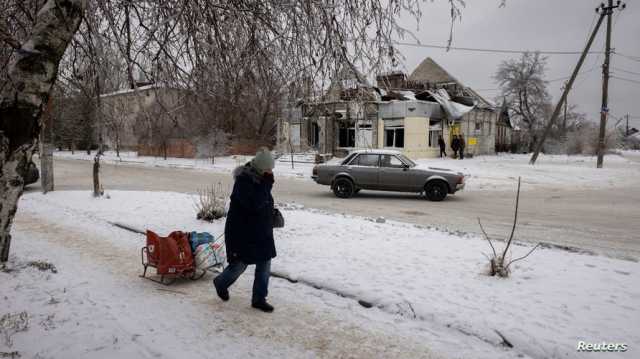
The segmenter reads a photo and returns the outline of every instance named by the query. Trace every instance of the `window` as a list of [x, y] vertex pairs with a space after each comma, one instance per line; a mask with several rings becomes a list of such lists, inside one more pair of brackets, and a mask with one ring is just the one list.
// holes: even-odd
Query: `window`
[[391, 155], [382, 155], [381, 158], [381, 167], [392, 168], [403, 168], [404, 166], [402, 162], [395, 156]]
[[367, 154], [360, 154], [351, 164], [353, 165], [371, 167], [377, 167], [378, 165], [378, 159], [379, 155]]
[[357, 155], [355, 153], [351, 153], [353, 154], [350, 154], [345, 158], [341, 164], [341, 165], [345, 165], [350, 164], [348, 163], [352, 161], [351, 160]]
[[308, 141], [309, 145], [314, 147], [318, 145], [319, 141], [319, 127], [317, 123], [316, 122], [312, 122], [311, 121], [310, 126], [308, 133]]
[[429, 132], [429, 136], [428, 143], [429, 147], [439, 148], [438, 140], [441, 135], [442, 137], [442, 130], [436, 130], [430, 129]]
[[385, 127], [385, 146], [387, 147], [404, 148], [404, 127]]
[[355, 128], [353, 124], [349, 124], [344, 122], [339, 122], [338, 147], [355, 147]]

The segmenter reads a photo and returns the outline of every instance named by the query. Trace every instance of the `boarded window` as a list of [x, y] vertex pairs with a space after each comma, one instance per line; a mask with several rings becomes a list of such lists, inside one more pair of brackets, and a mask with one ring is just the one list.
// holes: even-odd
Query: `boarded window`
[[291, 145], [295, 146], [299, 146], [300, 144], [300, 125], [298, 124], [292, 124], [290, 128], [290, 137]]

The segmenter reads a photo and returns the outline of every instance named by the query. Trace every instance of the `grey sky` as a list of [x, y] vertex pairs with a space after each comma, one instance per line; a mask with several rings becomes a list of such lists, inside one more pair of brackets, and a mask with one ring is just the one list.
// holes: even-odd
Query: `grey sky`
[[[508, 0], [506, 8], [499, 8], [499, 0], [467, 0], [461, 21], [455, 25], [453, 46], [481, 48], [568, 51], [581, 51], [586, 43], [590, 26], [595, 25], [595, 9], [601, 1], [585, 0]], [[406, 58], [403, 70], [409, 73], [427, 56], [431, 57], [465, 85], [482, 90], [481, 94], [492, 100], [498, 92], [484, 89], [493, 89], [497, 87], [492, 77], [499, 63], [518, 54], [497, 54], [444, 50], [398, 46]], [[640, 59], [636, 61], [619, 56], [612, 56], [612, 75], [635, 81], [634, 83], [611, 78], [609, 107], [612, 115], [616, 117], [629, 113], [637, 118], [631, 120], [633, 126], [640, 127]], [[581, 71], [593, 70], [577, 78], [568, 102], [579, 105], [578, 111], [588, 114], [590, 120], [599, 119], [603, 55], [589, 55]], [[616, 11], [613, 18], [612, 46], [620, 53], [640, 57], [640, 0], [628, 0], [626, 9], [621, 12]], [[449, 9], [447, 0], [424, 3], [420, 30], [416, 32], [416, 21], [406, 20], [405, 25], [416, 34], [422, 44], [446, 45], [449, 33]], [[580, 55], [548, 55], [548, 80], [569, 76]], [[606, 27], [604, 22], [591, 50], [603, 52]], [[549, 89], [555, 100], [559, 98], [563, 81], [549, 83]], [[615, 68], [638, 73], [633, 74], [620, 71]], [[408, 37], [404, 41], [415, 42]]]

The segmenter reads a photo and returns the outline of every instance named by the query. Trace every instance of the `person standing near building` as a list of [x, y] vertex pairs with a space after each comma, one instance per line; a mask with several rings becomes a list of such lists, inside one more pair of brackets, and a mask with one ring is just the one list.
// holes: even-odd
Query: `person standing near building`
[[459, 148], [460, 158], [461, 160], [464, 159], [464, 152], [466, 144], [464, 139], [463, 135], [460, 135], [459, 138]]
[[445, 150], [446, 146], [445, 142], [441, 134], [438, 139], [438, 143], [440, 150], [440, 157], [446, 157], [447, 155]]
[[451, 147], [453, 151], [453, 159], [458, 158], [458, 151], [460, 148], [460, 142], [457, 135], [453, 135], [451, 143]]
[[273, 170], [275, 161], [267, 148], [259, 150], [255, 157], [248, 163], [235, 169], [234, 174], [235, 181], [225, 227], [225, 241], [227, 257], [229, 264], [220, 275], [214, 278], [213, 282], [217, 295], [224, 301], [229, 301], [229, 294], [228, 289], [246, 269], [248, 265], [256, 264], [251, 306], [265, 312], [271, 312], [275, 309], [266, 300], [268, 292], [271, 259], [276, 257], [276, 252], [273, 233], [273, 221], [274, 201], [271, 193], [274, 182]]

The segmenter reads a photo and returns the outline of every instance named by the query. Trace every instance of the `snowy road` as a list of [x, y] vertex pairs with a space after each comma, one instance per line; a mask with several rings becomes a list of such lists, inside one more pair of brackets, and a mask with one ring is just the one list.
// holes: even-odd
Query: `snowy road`
[[[551, 188], [527, 190], [522, 193], [519, 225], [516, 234], [519, 239], [533, 242], [542, 241], [582, 248], [619, 257], [640, 258], [640, 216], [637, 211], [640, 200], [640, 180], [637, 185], [629, 186], [623, 189], [577, 190], [570, 191]], [[508, 235], [512, 220], [515, 191], [515, 182], [512, 191], [467, 191], [451, 197], [440, 203], [434, 203], [423, 200], [414, 195], [376, 192], [363, 192], [356, 197], [348, 200], [340, 200], [334, 197], [327, 187], [299, 179], [279, 178], [276, 182], [274, 192], [277, 202], [296, 202], [306, 206], [330, 211], [373, 217], [382, 216], [408, 222], [475, 233], [479, 232], [477, 217], [481, 218], [488, 232], [497, 237]], [[103, 182], [105, 189], [134, 190], [153, 190], [191, 192], [210, 184], [220, 182], [231, 185], [231, 176], [201, 171], [185, 169], [143, 167], [124, 165], [103, 165]], [[85, 161], [56, 159], [55, 181], [57, 190], [91, 189], [91, 164]], [[39, 190], [35, 185], [31, 190]]]

